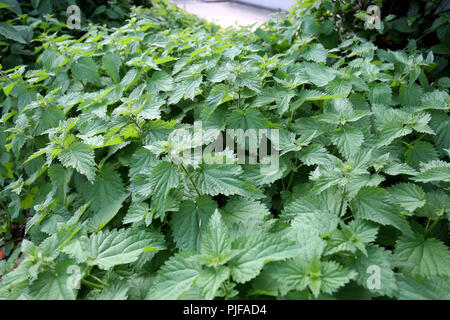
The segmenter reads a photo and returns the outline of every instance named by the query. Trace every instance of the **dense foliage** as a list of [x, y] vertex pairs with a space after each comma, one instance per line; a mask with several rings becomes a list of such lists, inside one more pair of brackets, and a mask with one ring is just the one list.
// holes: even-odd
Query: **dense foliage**
[[[334, 23], [313, 24], [308, 14], [289, 19], [278, 14], [254, 32], [249, 29], [220, 29], [159, 0], [149, 9], [134, 9], [129, 20], [117, 29], [93, 24], [81, 38], [45, 35], [36, 64], [6, 70], [1, 74], [0, 175], [0, 203], [2, 243], [9, 259], [0, 261], [0, 297], [6, 299], [234, 299], [238, 298], [319, 299], [339, 298], [450, 299], [449, 202], [450, 164], [449, 78], [434, 72], [438, 66], [433, 53], [411, 45], [395, 51], [380, 48], [363, 37], [340, 35], [331, 46], [330, 39], [336, 31]], [[279, 170], [262, 174], [265, 164], [179, 164], [177, 158], [191, 142], [172, 139], [174, 130], [182, 128], [192, 132], [195, 121], [201, 121], [203, 129], [279, 130], [279, 141], [272, 140], [272, 147], [280, 152]], [[210, 155], [232, 157], [229, 153]]]
[[[434, 0], [386, 1], [380, 0], [374, 1], [362, 0], [334, 1], [310, 0], [308, 1], [297, 1], [297, 5], [293, 6], [290, 13], [298, 28], [309, 30], [319, 35], [322, 43], [328, 48], [334, 48], [339, 41], [354, 34], [372, 41], [378, 48], [395, 50], [413, 47], [425, 54], [431, 49], [435, 55], [435, 61], [437, 65], [431, 73], [434, 78], [450, 74], [450, 67], [447, 62], [450, 54], [450, 0]], [[380, 20], [379, 28], [368, 28], [363, 22], [371, 21], [373, 25], [375, 20], [370, 20], [370, 16], [375, 16], [376, 10], [370, 10], [370, 6], [377, 6]], [[325, 34], [316, 32], [325, 25], [333, 25], [334, 32]]]
[[4, 68], [9, 69], [18, 65], [27, 64], [34, 64], [35, 60], [35, 49], [37, 45], [41, 45], [41, 37], [52, 34], [57, 35], [65, 35], [70, 34], [79, 37], [87, 30], [89, 24], [94, 23], [102, 24], [111, 27], [119, 27], [124, 20], [128, 17], [130, 10], [130, 4], [143, 5], [149, 6], [148, 2], [144, 0], [136, 0], [132, 1], [124, 0], [86, 0], [82, 1], [82, 10], [80, 10], [80, 29], [68, 29], [66, 24], [71, 14], [67, 13], [67, 8], [72, 5], [76, 5], [78, 1], [72, 0], [37, 0], [29, 1], [7, 0], [1, 0], [0, 5], [0, 57]]

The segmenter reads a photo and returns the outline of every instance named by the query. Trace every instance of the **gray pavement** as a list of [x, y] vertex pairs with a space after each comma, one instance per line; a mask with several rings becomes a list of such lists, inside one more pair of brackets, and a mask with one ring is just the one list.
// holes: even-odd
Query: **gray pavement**
[[229, 1], [223, 1], [219, 2], [215, 1], [185, 0], [169, 0], [175, 3], [180, 7], [183, 8], [188, 12], [195, 14], [209, 21], [214, 22], [224, 27], [233, 27], [246, 26], [255, 24], [254, 28], [266, 21], [272, 13], [277, 11]]

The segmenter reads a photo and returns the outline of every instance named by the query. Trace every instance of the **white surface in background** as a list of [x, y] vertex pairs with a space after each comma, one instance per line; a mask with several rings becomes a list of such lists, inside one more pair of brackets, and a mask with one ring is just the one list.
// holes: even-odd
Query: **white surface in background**
[[244, 3], [252, 4], [254, 5], [276, 10], [280, 9], [288, 12], [290, 10], [291, 6], [295, 4], [296, 0], [236, 0], [236, 1]]
[[206, 2], [198, 0], [170, 0], [175, 3], [180, 7], [183, 8], [188, 12], [195, 14], [212, 22], [214, 22], [224, 27], [239, 26], [245, 26], [255, 24], [255, 27], [261, 24], [267, 20], [271, 14], [275, 12], [275, 11], [243, 4], [234, 2], [222, 1], [224, 2]]

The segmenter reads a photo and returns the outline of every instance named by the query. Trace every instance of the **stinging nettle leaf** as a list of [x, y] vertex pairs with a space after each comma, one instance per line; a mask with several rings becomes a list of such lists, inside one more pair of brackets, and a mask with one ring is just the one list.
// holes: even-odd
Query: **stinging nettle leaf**
[[66, 149], [62, 150], [58, 157], [58, 158], [65, 167], [71, 167], [75, 168], [78, 172], [86, 176], [88, 180], [93, 181], [95, 177], [96, 163], [95, 165], [94, 153], [93, 149], [85, 144], [76, 142], [72, 144]]

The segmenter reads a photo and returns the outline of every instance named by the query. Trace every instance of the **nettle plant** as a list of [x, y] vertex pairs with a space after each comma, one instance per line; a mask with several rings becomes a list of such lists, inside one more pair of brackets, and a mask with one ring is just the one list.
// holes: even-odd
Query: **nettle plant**
[[[46, 37], [34, 70], [21, 66], [1, 74], [0, 179], [1, 231], [8, 258], [0, 263], [0, 297], [7, 299], [151, 299], [276, 298], [287, 299], [362, 298], [450, 298], [449, 203], [450, 162], [449, 78], [428, 79], [427, 75], [435, 66], [432, 52], [425, 57], [410, 47], [402, 51], [385, 51], [358, 37], [343, 41], [334, 48], [326, 49], [317, 33], [305, 35], [283, 17], [277, 16], [253, 33], [250, 29], [220, 29], [161, 1], [150, 10], [137, 8], [124, 26], [110, 30], [94, 25], [80, 40], [64, 36]], [[248, 164], [175, 161], [178, 154], [194, 144], [189, 140], [183, 145], [172, 137], [175, 130], [184, 129], [194, 134], [194, 123], [200, 121], [204, 130], [278, 130], [278, 142], [271, 141], [271, 148], [279, 152], [278, 171], [263, 172], [264, 163]], [[233, 157], [228, 151], [211, 157]], [[205, 138], [196, 148], [212, 141]], [[243, 146], [249, 151], [251, 140]]]

